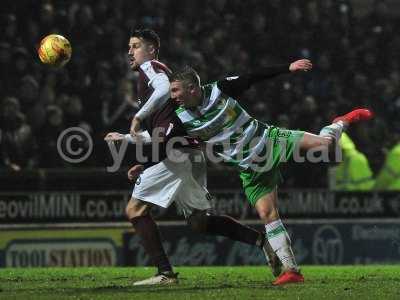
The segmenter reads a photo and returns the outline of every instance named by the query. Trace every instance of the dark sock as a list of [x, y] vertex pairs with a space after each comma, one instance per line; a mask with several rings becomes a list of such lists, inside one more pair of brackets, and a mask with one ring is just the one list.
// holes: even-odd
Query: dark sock
[[247, 226], [240, 223], [231, 217], [227, 216], [219, 216], [207, 215], [207, 225], [205, 230], [207, 234], [224, 236], [234, 240], [261, 247], [264, 245], [265, 237], [262, 233]]
[[149, 255], [152, 262], [158, 269], [158, 273], [160, 273], [172, 271], [172, 267], [166, 254], [161, 241], [161, 236], [157, 226], [154, 220], [151, 215], [146, 215], [138, 217], [132, 219], [131, 222], [135, 230], [136, 234], [138, 234], [141, 240], [142, 245], [144, 248], [146, 253]]

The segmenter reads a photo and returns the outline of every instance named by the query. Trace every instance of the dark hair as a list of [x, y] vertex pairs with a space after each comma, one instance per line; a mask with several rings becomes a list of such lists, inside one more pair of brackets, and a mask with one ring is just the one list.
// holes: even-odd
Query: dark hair
[[142, 39], [149, 44], [150, 44], [154, 47], [156, 51], [156, 55], [158, 55], [159, 50], [160, 46], [160, 39], [158, 35], [154, 30], [148, 29], [138, 29], [133, 31], [132, 30], [131, 37], [141, 38]]
[[182, 81], [188, 83], [190, 83], [201, 86], [200, 85], [200, 78], [198, 74], [193, 68], [189, 66], [185, 66], [184, 68], [178, 71], [173, 73], [170, 79], [171, 83], [173, 81]]

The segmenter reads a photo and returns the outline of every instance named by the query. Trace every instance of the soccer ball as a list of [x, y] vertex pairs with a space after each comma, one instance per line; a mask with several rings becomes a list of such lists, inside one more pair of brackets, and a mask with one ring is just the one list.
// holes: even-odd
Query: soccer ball
[[40, 59], [44, 64], [53, 66], [60, 67], [64, 66], [71, 58], [72, 50], [70, 42], [64, 37], [60, 35], [55, 34], [51, 34], [42, 39], [38, 50], [38, 54]]

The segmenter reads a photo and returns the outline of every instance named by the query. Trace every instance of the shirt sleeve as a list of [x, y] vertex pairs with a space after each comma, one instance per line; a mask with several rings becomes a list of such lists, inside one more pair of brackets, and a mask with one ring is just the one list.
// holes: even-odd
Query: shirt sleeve
[[168, 76], [162, 72], [156, 72], [150, 62], [149, 65], [141, 66], [146, 75], [149, 79], [149, 86], [153, 87], [153, 92], [149, 98], [139, 111], [136, 113], [136, 117], [143, 120], [165, 105], [170, 97], [170, 84]]
[[133, 144], [139, 143], [141, 142], [145, 144], [149, 144], [152, 142], [150, 134], [149, 135], [148, 131], [143, 131], [134, 136], [133, 136], [130, 134], [125, 134], [124, 137], [127, 142]]
[[232, 97], [240, 96], [243, 92], [250, 88], [253, 84], [257, 83], [263, 80], [271, 78], [282, 74], [289, 73], [289, 64], [282, 64], [284, 65], [279, 65], [262, 68], [254, 72], [243, 75], [230, 77], [218, 81], [217, 84], [218, 88], [224, 93]]

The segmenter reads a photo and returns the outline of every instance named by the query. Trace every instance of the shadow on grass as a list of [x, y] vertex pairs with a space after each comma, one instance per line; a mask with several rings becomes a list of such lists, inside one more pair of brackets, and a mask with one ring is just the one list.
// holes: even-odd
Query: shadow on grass
[[70, 295], [86, 293], [90, 294], [105, 293], [109, 294], [117, 292], [120, 293], [132, 293], [161, 294], [165, 292], [183, 293], [198, 292], [214, 290], [241, 289], [264, 289], [277, 288], [268, 283], [258, 283], [258, 284], [246, 282], [236, 283], [221, 283], [212, 285], [201, 282], [196, 284], [190, 284], [182, 283], [165, 286], [143, 286], [121, 285], [108, 285], [96, 287], [68, 287], [64, 288], [60, 287], [54, 288], [35, 288], [19, 289], [13, 292], [20, 293], [35, 293], [38, 295], [43, 295], [50, 294], [54, 295], [59, 294], [66, 294]]

